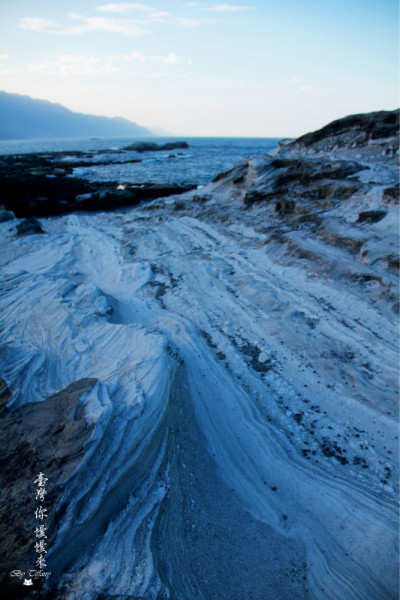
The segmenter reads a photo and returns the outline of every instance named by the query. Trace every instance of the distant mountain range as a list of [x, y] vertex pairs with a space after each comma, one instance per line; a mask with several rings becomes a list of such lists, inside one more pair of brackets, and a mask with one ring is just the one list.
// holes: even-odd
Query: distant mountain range
[[0, 139], [62, 138], [84, 138], [97, 137], [101, 138], [114, 137], [148, 137], [153, 135], [151, 131], [129, 120], [119, 117], [112, 118], [78, 113], [72, 111], [61, 105], [42, 100], [33, 99], [27, 96], [0, 91]]

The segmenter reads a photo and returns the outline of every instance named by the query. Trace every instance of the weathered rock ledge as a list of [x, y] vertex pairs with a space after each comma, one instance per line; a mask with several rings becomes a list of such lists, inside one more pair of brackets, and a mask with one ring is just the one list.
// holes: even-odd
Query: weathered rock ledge
[[275, 155], [248, 159], [216, 177], [213, 182], [199, 193], [192, 194], [190, 204], [179, 201], [180, 211], [190, 211], [202, 218], [224, 212], [226, 218], [235, 219], [235, 211], [240, 210], [240, 220], [264, 235], [266, 248], [286, 264], [307, 265], [313, 272], [326, 277], [335, 276], [360, 288], [375, 301], [387, 303], [397, 312], [399, 308], [398, 289], [399, 257], [398, 253], [399, 155], [399, 110], [346, 117], [334, 122], [319, 130], [283, 144]]

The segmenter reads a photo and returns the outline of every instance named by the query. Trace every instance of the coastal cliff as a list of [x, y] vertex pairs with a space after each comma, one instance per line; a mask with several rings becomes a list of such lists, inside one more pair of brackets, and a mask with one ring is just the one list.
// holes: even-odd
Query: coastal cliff
[[[1, 507], [3, 532], [2, 585], [11, 598], [87, 600], [111, 599], [236, 600], [300, 599], [337, 600], [395, 600], [398, 593], [398, 337], [398, 145], [399, 111], [350, 116], [293, 141], [286, 141], [275, 154], [246, 159], [203, 188], [167, 198], [158, 198], [120, 213], [71, 214], [39, 220], [40, 231], [18, 231], [19, 219], [1, 222], [2, 318], [0, 353], [2, 453], [4, 464]], [[34, 481], [39, 470], [49, 479], [47, 577], [34, 577], [30, 588], [10, 571], [34, 569]]]

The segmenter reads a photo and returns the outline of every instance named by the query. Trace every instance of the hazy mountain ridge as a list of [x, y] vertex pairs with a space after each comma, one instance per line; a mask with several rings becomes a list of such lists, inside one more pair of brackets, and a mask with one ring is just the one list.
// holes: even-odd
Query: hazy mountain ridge
[[76, 138], [99, 137], [109, 138], [116, 137], [148, 137], [153, 135], [151, 131], [129, 120], [119, 117], [113, 118], [80, 113], [76, 113], [61, 105], [44, 100], [33, 99], [27, 96], [0, 91], [0, 140], [43, 138]]

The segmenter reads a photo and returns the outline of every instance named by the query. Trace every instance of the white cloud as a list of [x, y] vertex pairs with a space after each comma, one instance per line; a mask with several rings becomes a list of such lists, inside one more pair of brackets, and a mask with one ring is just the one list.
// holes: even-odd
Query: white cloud
[[143, 25], [148, 25], [152, 23], [177, 24], [186, 27], [192, 27], [197, 25], [198, 23], [192, 19], [179, 17], [175, 17], [169, 12], [163, 11], [159, 11], [150, 5], [134, 3], [120, 3], [118, 4], [110, 4], [97, 6], [96, 9], [106, 12], [113, 13], [127, 13], [133, 11], [138, 11], [142, 13], [138, 21]]
[[16, 68], [15, 67], [11, 68], [4, 68], [5, 64], [3, 62], [10, 58], [8, 54], [0, 54], [0, 75], [9, 75], [21, 72], [21, 68], [20, 67]]
[[164, 56], [158, 55], [146, 55], [138, 51], [134, 51], [130, 53], [123, 55], [115, 55], [110, 57], [113, 62], [126, 61], [135, 61], [143, 63], [146, 62], [152, 62], [172, 65], [181, 64], [192, 64], [190, 59], [183, 58], [178, 55], [174, 53], [170, 53]]
[[199, 21], [193, 19], [181, 17], [177, 17], [176, 20], [176, 24], [180, 25], [181, 26], [189, 28], [193, 27], [197, 27], [199, 25]]
[[182, 81], [185, 79], [183, 76], [164, 72], [142, 73], [134, 72], [124, 73], [124, 79], [143, 80], [162, 80], [170, 82], [177, 82]]
[[208, 8], [212, 11], [223, 12], [239, 12], [244, 11], [253, 10], [253, 8], [248, 6], [242, 6], [227, 4], [218, 4]]
[[22, 72], [22, 69], [20, 68], [3, 69], [1, 64], [0, 66], [0, 75], [6, 76], [9, 75], [13, 75], [18, 74]]
[[104, 5], [100, 5], [96, 7], [99, 11], [110, 13], [124, 13], [132, 11], [137, 11], [146, 13], [155, 11], [155, 9], [149, 5], [137, 3], [111, 3]]
[[55, 61], [31, 63], [27, 65], [27, 69], [28, 73], [47, 75], [94, 75], [118, 70], [112, 64], [110, 59], [103, 61], [97, 57], [82, 55], [61, 55]]
[[[123, 64], [130, 62], [149, 63], [170, 65], [191, 64], [191, 60], [181, 57], [173, 52], [166, 55], [146, 55], [138, 51], [134, 51], [128, 54], [118, 55], [111, 55], [106, 59], [102, 59], [98, 57], [86, 55], [62, 55], [50, 61], [46, 61], [31, 63], [27, 65], [26, 72], [31, 74], [50, 75], [97, 75], [107, 73], [118, 73], [125, 76], [128, 74]], [[152, 73], [147, 75], [155, 77], [157, 74]]]
[[55, 22], [45, 18], [27, 17], [21, 19], [19, 23], [19, 27], [23, 29], [34, 31], [47, 32], [53, 32], [54, 28], [58, 28], [58, 26]]
[[82, 22], [75, 26], [62, 28], [59, 24], [44, 18], [24, 18], [20, 20], [19, 27], [33, 31], [52, 34], [67, 35], [81, 35], [93, 31], [99, 31], [112, 33], [116, 33], [127, 36], [137, 36], [151, 33], [148, 29], [143, 26], [143, 22], [138, 20], [117, 18], [97, 17], [87, 17], [72, 12], [68, 16], [76, 21]]
[[37, 32], [72, 36], [85, 34], [89, 32], [102, 32], [115, 33], [127, 36], [138, 36], [151, 33], [148, 27], [155, 23], [171, 25], [177, 25], [181, 27], [195, 27], [200, 23], [193, 19], [180, 17], [176, 17], [167, 12], [155, 11], [150, 6], [139, 4], [111, 4], [103, 6], [110, 7], [121, 7], [125, 6], [134, 7], [141, 7], [142, 13], [139, 18], [134, 19], [129, 18], [101, 16], [89, 17], [76, 13], [69, 13], [69, 18], [79, 22], [75, 25], [63, 27], [58, 23], [45, 18], [29, 17], [22, 18], [19, 23], [20, 28]]
[[136, 36], [150, 33], [148, 29], [143, 28], [141, 22], [136, 20], [115, 18], [99, 17], [87, 17], [74, 13], [70, 13], [69, 16], [76, 20], [81, 21], [81, 25], [63, 30], [62, 33], [68, 35], [73, 35], [82, 34], [91, 31], [99, 31], [117, 33], [128, 36]]
[[170, 53], [164, 58], [163, 62], [165, 62], [165, 64], [180, 64], [184, 63], [187, 64], [191, 64], [191, 62], [192, 61], [183, 59], [176, 54], [174, 53]]

